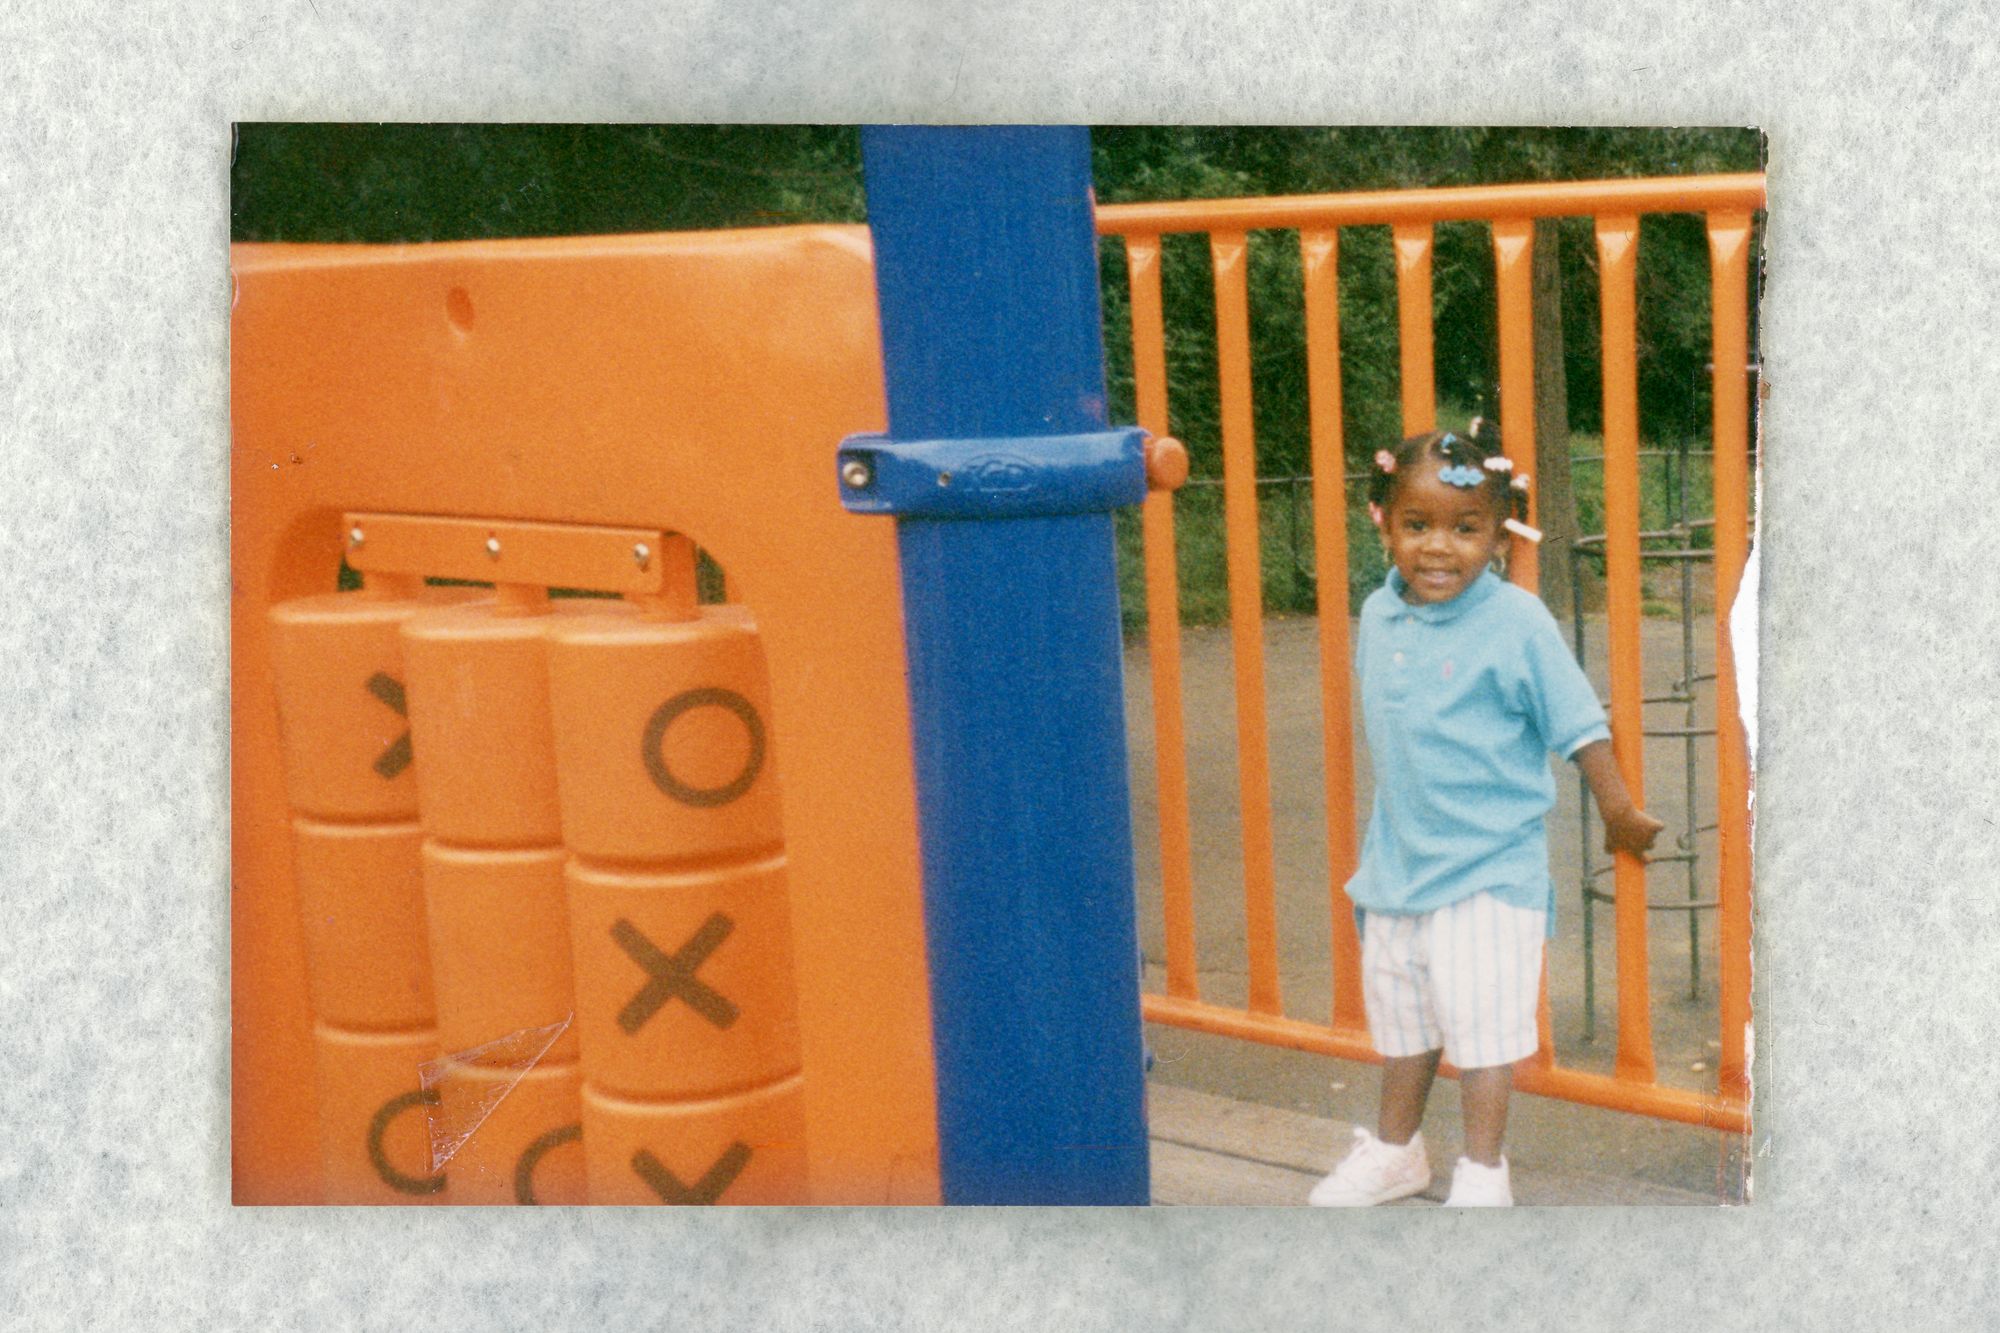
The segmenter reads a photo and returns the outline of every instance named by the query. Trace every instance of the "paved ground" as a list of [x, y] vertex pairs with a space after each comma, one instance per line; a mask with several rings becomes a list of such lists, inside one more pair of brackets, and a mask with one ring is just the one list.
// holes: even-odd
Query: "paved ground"
[[[1323, 1022], [1330, 1009], [1330, 932], [1316, 621], [1303, 618], [1266, 622], [1265, 639], [1281, 978], [1286, 1014]], [[1183, 630], [1184, 697], [1194, 842], [1198, 976], [1204, 999], [1240, 1004], [1246, 984], [1233, 690], [1227, 629]], [[1525, 1096], [1514, 1099], [1509, 1151], [1520, 1169], [1621, 1177], [1712, 1199], [1740, 1201], [1742, 1164], [1738, 1139], [1711, 1131]], [[1147, 1034], [1157, 1057], [1153, 1082], [1318, 1117], [1373, 1125], [1375, 1068], [1153, 1025]], [[1609, 1073], [1616, 1048], [1615, 954], [1608, 903], [1596, 910], [1596, 1033], [1587, 1035], [1577, 779], [1572, 770], [1558, 774], [1559, 802], [1550, 819], [1552, 862], [1558, 888], [1558, 936], [1551, 949], [1551, 1004], [1559, 1061], [1566, 1066]], [[1687, 913], [1649, 913], [1653, 1041], [1661, 1083], [1711, 1089], [1719, 1053], [1714, 912], [1698, 913], [1699, 941], [1691, 955]], [[1164, 988], [1150, 670], [1141, 640], [1127, 650], [1127, 677], [1141, 932], [1148, 990]], [[1655, 738], [1647, 744], [1647, 807], [1669, 824], [1656, 854], [1687, 829], [1687, 767], [1682, 741]], [[1666, 694], [1681, 673], [1682, 632], [1674, 620], [1647, 620], [1643, 650], [1647, 695]], [[1441, 1080], [1425, 1126], [1437, 1158], [1458, 1151], [1457, 1085]], [[1703, 739], [1695, 745], [1694, 806], [1703, 825], [1714, 824], [1713, 744]], [[1685, 865], [1657, 864], [1650, 875], [1655, 903], [1689, 897]], [[1699, 897], [1713, 897], [1716, 840], [1711, 829], [1695, 836]], [[1586, 618], [1588, 672], [1604, 691], [1604, 635], [1601, 620]], [[1704, 618], [1693, 629], [1698, 673], [1711, 670], [1713, 629]], [[1649, 705], [1648, 726], [1685, 725], [1684, 706]], [[1358, 800], [1364, 813], [1372, 790], [1357, 718]], [[1695, 721], [1712, 720], [1704, 703]]]
[[[1253, 1102], [1238, 1101], [1156, 1081], [1149, 1089], [1148, 1112], [1151, 1141], [1151, 1201], [1157, 1205], [1305, 1206], [1311, 1187], [1330, 1169], [1352, 1139], [1349, 1125]], [[1545, 1162], [1514, 1161], [1511, 1183], [1517, 1206], [1634, 1204], [1687, 1206], [1712, 1203], [1712, 1196], [1653, 1183], [1628, 1173], [1578, 1172]], [[1449, 1192], [1453, 1159], [1440, 1143], [1429, 1143], [1434, 1177], [1426, 1191], [1390, 1206], [1436, 1206]]]

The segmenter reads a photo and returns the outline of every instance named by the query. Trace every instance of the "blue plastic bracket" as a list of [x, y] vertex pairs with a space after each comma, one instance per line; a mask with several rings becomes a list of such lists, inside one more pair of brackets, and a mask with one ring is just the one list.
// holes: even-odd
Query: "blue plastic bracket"
[[1102, 512], [1143, 502], [1147, 488], [1143, 450], [1147, 434], [1142, 428], [1129, 427], [1085, 434], [899, 441], [880, 434], [855, 434], [842, 442], [837, 461], [842, 502], [850, 512], [941, 519], [1000, 519]]

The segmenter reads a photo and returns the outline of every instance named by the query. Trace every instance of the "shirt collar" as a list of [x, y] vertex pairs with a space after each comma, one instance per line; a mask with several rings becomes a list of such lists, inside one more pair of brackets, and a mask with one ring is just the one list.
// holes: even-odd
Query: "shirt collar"
[[1391, 595], [1390, 619], [1409, 616], [1426, 623], [1440, 624], [1454, 620], [1493, 595], [1501, 584], [1500, 578], [1490, 569], [1483, 571], [1463, 593], [1447, 602], [1428, 604], [1411, 603], [1403, 597], [1408, 584], [1393, 565], [1389, 568], [1385, 584]]

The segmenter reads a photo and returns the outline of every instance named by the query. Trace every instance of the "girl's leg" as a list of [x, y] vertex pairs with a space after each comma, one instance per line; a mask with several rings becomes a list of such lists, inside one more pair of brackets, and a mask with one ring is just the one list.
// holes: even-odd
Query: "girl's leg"
[[1442, 1055], [1442, 1049], [1413, 1056], [1385, 1058], [1382, 1078], [1380, 1109], [1378, 1119], [1378, 1136], [1383, 1142], [1398, 1146], [1407, 1144], [1420, 1127], [1427, 1098]]
[[1512, 1068], [1510, 1064], [1463, 1070], [1459, 1073], [1466, 1157], [1483, 1166], [1498, 1167], [1502, 1159]]

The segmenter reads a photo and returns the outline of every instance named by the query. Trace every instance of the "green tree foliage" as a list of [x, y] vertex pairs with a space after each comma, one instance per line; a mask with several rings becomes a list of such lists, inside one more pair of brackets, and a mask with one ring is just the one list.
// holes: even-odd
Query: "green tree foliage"
[[[1758, 170], [1763, 139], [1752, 129], [1273, 128], [1115, 127], [1094, 131], [1094, 172], [1100, 203]], [[1699, 218], [1666, 215], [1643, 222], [1638, 275], [1641, 423], [1649, 438], [1703, 431], [1709, 409], [1705, 366], [1709, 341], [1706, 243]], [[1358, 227], [1341, 232], [1340, 283], [1344, 435], [1350, 460], [1361, 460], [1399, 433], [1400, 400], [1393, 253], [1387, 227]], [[1300, 264], [1294, 232], [1253, 234], [1249, 279], [1253, 334], [1253, 382], [1260, 471], [1268, 475], [1304, 472], [1307, 432]], [[1497, 376], [1496, 311], [1490, 230], [1482, 223], [1451, 223], [1437, 227], [1432, 267], [1438, 397], [1468, 410], [1493, 409]], [[1211, 270], [1202, 238], [1180, 236], [1163, 245], [1163, 287], [1174, 429], [1189, 445], [1198, 475], [1220, 472]], [[1578, 430], [1597, 431], [1601, 419], [1595, 247], [1589, 218], [1558, 223], [1564, 269], [1569, 407]], [[1108, 238], [1103, 247], [1112, 400], [1131, 419], [1129, 324], [1122, 242]]]
[[860, 222], [864, 217], [858, 136], [852, 126], [430, 125], [245, 124], [239, 127], [232, 171], [232, 238], [256, 241], [385, 242], [643, 232], [816, 222]]

